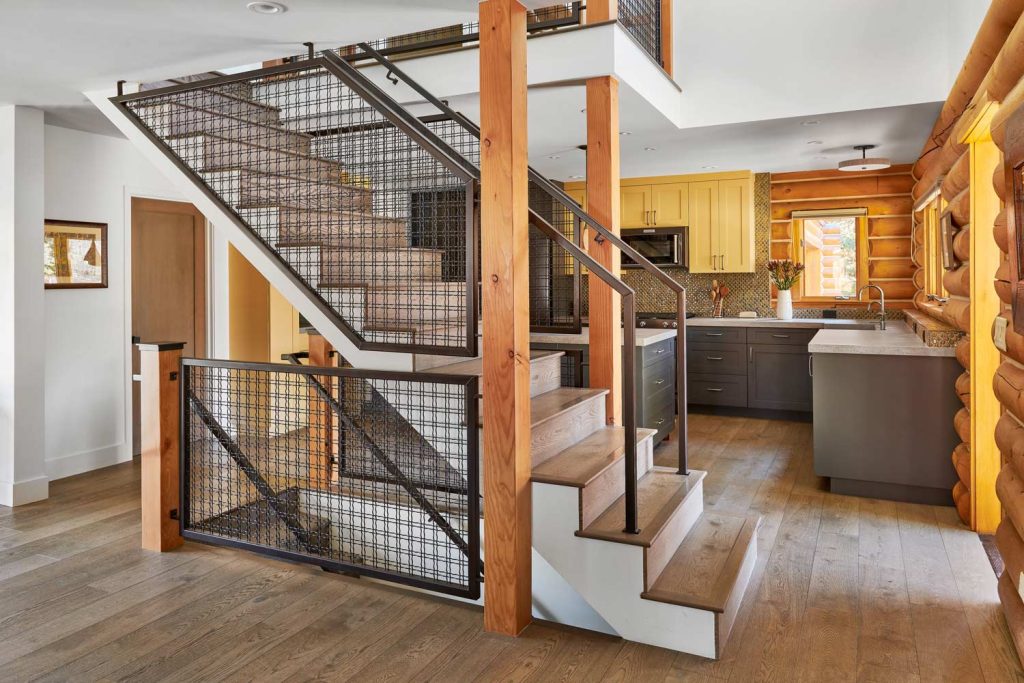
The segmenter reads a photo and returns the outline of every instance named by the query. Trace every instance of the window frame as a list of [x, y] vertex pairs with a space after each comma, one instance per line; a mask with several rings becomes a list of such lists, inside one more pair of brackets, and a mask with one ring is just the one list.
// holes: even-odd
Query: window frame
[[[856, 290], [858, 291], [869, 282], [868, 264], [868, 220], [866, 208], [837, 208], [830, 209], [794, 211], [791, 215], [793, 227], [793, 237], [791, 249], [791, 257], [794, 262], [803, 263], [804, 224], [805, 220], [819, 220], [825, 218], [856, 218]], [[794, 302], [819, 304], [824, 303], [833, 304], [847, 300], [836, 296], [813, 296], [805, 293], [805, 277], [801, 277], [794, 289]]]

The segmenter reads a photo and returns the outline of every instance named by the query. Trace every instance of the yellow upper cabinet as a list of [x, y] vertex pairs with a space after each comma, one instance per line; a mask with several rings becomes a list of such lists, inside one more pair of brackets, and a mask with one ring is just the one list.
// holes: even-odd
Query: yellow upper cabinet
[[688, 224], [689, 214], [689, 183], [681, 182], [657, 184], [651, 186], [652, 208], [650, 219], [652, 226], [683, 226]]
[[754, 245], [752, 179], [718, 180], [718, 212], [717, 249], [719, 270], [725, 272], [754, 272]]
[[650, 217], [652, 209], [652, 189], [650, 185], [630, 186], [622, 187], [620, 191], [620, 227], [627, 228], [646, 227], [650, 225]]
[[582, 208], [586, 211], [586, 190], [583, 188], [576, 187], [578, 188], [567, 188], [566, 193]]
[[689, 272], [694, 273], [716, 272], [720, 270], [718, 263], [718, 243], [717, 226], [719, 222], [719, 181], [703, 181], [689, 184], [688, 192], [689, 234]]

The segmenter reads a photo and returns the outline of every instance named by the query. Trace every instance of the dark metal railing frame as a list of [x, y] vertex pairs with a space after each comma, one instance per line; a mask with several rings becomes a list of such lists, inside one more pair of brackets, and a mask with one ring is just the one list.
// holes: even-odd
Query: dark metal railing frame
[[464, 346], [456, 347], [369, 341], [356, 332], [345, 320], [284, 258], [281, 254], [266, 242], [192, 169], [169, 148], [129, 107], [129, 103], [183, 92], [200, 91], [223, 85], [321, 68], [340, 80], [350, 89], [368, 102], [393, 125], [402, 131], [465, 184], [468, 208], [472, 208], [478, 185], [476, 167], [414, 117], [410, 118], [397, 102], [358, 73], [356, 69], [343, 60], [319, 57], [310, 59], [192, 82], [116, 96], [109, 99], [149, 141], [212, 202], [222, 209], [237, 227], [256, 238], [255, 244], [265, 255], [281, 264], [308, 293], [313, 304], [326, 317], [359, 349], [371, 351], [397, 352], [474, 357], [478, 354], [477, 258], [476, 237], [478, 233], [475, 211], [466, 211], [466, 290], [465, 303], [466, 337]]
[[[688, 475], [688, 451], [686, 352], [686, 318], [687, 306], [686, 289], [617, 235], [584, 210], [562, 189], [532, 167], [528, 167], [528, 179], [542, 189], [572, 215], [576, 227], [575, 234], [580, 235], [580, 225], [586, 225], [596, 232], [595, 241], [600, 243], [606, 240], [676, 294], [677, 307], [676, 376], [678, 427], [678, 473]], [[438, 110], [449, 116], [474, 135], [480, 136], [479, 126], [435, 96], [379, 52], [366, 43], [359, 43], [358, 48], [389, 71], [392, 76], [402, 81]], [[629, 314], [624, 296], [623, 301], [623, 320], [633, 320], [634, 324], [625, 326], [624, 339], [631, 336], [635, 339], [635, 309]], [[574, 249], [568, 249], [565, 244], [572, 244], [559, 233], [561, 239], [555, 240], [579, 261], [578, 253], [587, 254], [579, 246], [573, 245]], [[531, 222], [538, 228], [540, 222], [557, 231], [539, 216], [531, 213]], [[623, 387], [624, 393], [632, 394], [635, 408], [635, 385], [631, 382]], [[631, 352], [623, 354], [624, 370], [630, 357], [636, 355]], [[606, 270], [601, 269], [617, 282], [623, 282]], [[607, 282], [599, 271], [595, 271], [602, 280]], [[633, 349], [636, 344], [630, 344], [624, 348]], [[635, 480], [635, 475], [629, 478]]]
[[[478, 403], [479, 378], [474, 375], [372, 370], [287, 364], [260, 363], [209, 359], [182, 358], [179, 367], [180, 454], [179, 459], [179, 529], [181, 537], [206, 543], [257, 551], [263, 554], [318, 566], [334, 571], [353, 573], [392, 582], [472, 599], [479, 599], [483, 567], [481, 556], [480, 520]], [[311, 377], [330, 376], [363, 380], [402, 381], [454, 385], [463, 387], [467, 452], [466, 497], [467, 538], [464, 547], [458, 545], [467, 558], [467, 586], [458, 586], [400, 572], [391, 572], [359, 564], [350, 563], [247, 542], [189, 529], [184, 525], [190, 518], [189, 482], [191, 434], [188, 408], [198, 402], [191, 389], [191, 378], [187, 367], [197, 367], [299, 374]]]

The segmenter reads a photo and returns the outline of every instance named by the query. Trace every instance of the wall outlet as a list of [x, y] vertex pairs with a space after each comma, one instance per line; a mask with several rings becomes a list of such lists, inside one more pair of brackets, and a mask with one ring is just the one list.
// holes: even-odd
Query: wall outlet
[[993, 338], [994, 345], [1001, 351], [1005, 353], [1007, 351], [1006, 340], [1006, 336], [1008, 325], [1008, 320], [1000, 316], [995, 319], [994, 325]]

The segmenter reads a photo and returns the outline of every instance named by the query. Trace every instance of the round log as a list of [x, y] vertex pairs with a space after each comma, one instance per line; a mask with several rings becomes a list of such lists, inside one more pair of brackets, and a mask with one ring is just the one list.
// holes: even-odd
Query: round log
[[970, 316], [970, 304], [969, 300], [958, 298], [950, 298], [942, 307], [942, 315], [944, 320], [949, 324], [965, 332], [969, 332]]
[[925, 282], [925, 272], [923, 268], [919, 268], [915, 270], [913, 276], [912, 281], [916, 289], [919, 290], [923, 289]]
[[917, 245], [912, 249], [911, 258], [913, 264], [919, 268], [923, 267], [926, 257], [925, 249], [923, 245]]
[[971, 458], [969, 445], [965, 443], [959, 443], [952, 453], [952, 460], [954, 467], [961, 482], [969, 489], [971, 486]]
[[952, 203], [952, 200], [969, 187], [970, 181], [970, 155], [966, 152], [958, 158], [944, 178], [941, 185], [941, 190], [943, 198], [948, 202]]
[[968, 262], [970, 258], [970, 226], [968, 225], [959, 230], [955, 235], [953, 241], [953, 251], [956, 259], [962, 263]]
[[963, 523], [969, 525], [970, 521], [971, 498], [969, 490], [962, 481], [957, 481], [952, 490], [952, 495], [958, 515]]
[[1010, 313], [1005, 311], [999, 316], [1007, 320], [1008, 325], [1006, 332], [1006, 348], [1005, 355], [1017, 362], [1024, 364], [1024, 336], [1016, 332], [1013, 328]]
[[965, 335], [957, 344], [955, 348], [955, 354], [958, 361], [964, 369], [970, 369], [970, 337]]
[[968, 225], [970, 221], [970, 189], [968, 188], [963, 190], [949, 200], [948, 209], [952, 215], [953, 220], [956, 225], [962, 227]]
[[965, 407], [969, 407], [970, 403], [970, 396], [971, 392], [970, 387], [970, 374], [966, 371], [956, 378], [955, 389], [958, 396]]
[[1005, 253], [1009, 253], [1007, 218], [1007, 211], [1005, 205], [997, 215], [994, 221], [993, 230], [993, 235], [996, 242], [1000, 249]]
[[872, 283], [880, 287], [883, 291], [887, 301], [904, 300], [908, 300], [912, 299], [917, 290], [912, 281], [908, 280], [900, 281], [896, 280], [894, 281], [884, 281]]
[[1019, 475], [1016, 466], [1003, 466], [997, 476], [996, 483], [996, 493], [1003, 506], [1006, 518], [1010, 520], [1019, 535], [1024, 527], [1024, 482]]
[[996, 271], [994, 285], [998, 296], [1002, 302], [1008, 305], [1012, 305], [1012, 286], [1010, 278], [1010, 265], [1008, 260], [1004, 260]]
[[1008, 575], [1020, 577], [1020, 572], [1024, 572], [1024, 542], [1014, 526], [1013, 520], [1008, 517], [1002, 520], [997, 529], [995, 536], [996, 544], [1001, 556]]
[[955, 430], [963, 442], [970, 442], [971, 418], [968, 408], [962, 408], [954, 415], [954, 426]]
[[917, 309], [925, 312], [931, 314], [932, 302], [927, 299], [927, 294], [922, 290], [920, 290], [914, 294], [914, 304]]
[[1019, 419], [1024, 412], [1024, 370], [1011, 363], [1005, 361], [997, 368], [993, 383], [994, 393], [1002, 405]]
[[944, 271], [943, 280], [943, 285], [948, 292], [953, 295], [965, 297], [970, 297], [970, 283], [969, 264], [964, 264], [954, 270]]
[[1005, 175], [1005, 171], [1003, 165], [999, 163], [994, 170], [993, 175], [993, 187], [997, 195], [1001, 200], [1005, 200], [1006, 196]]

